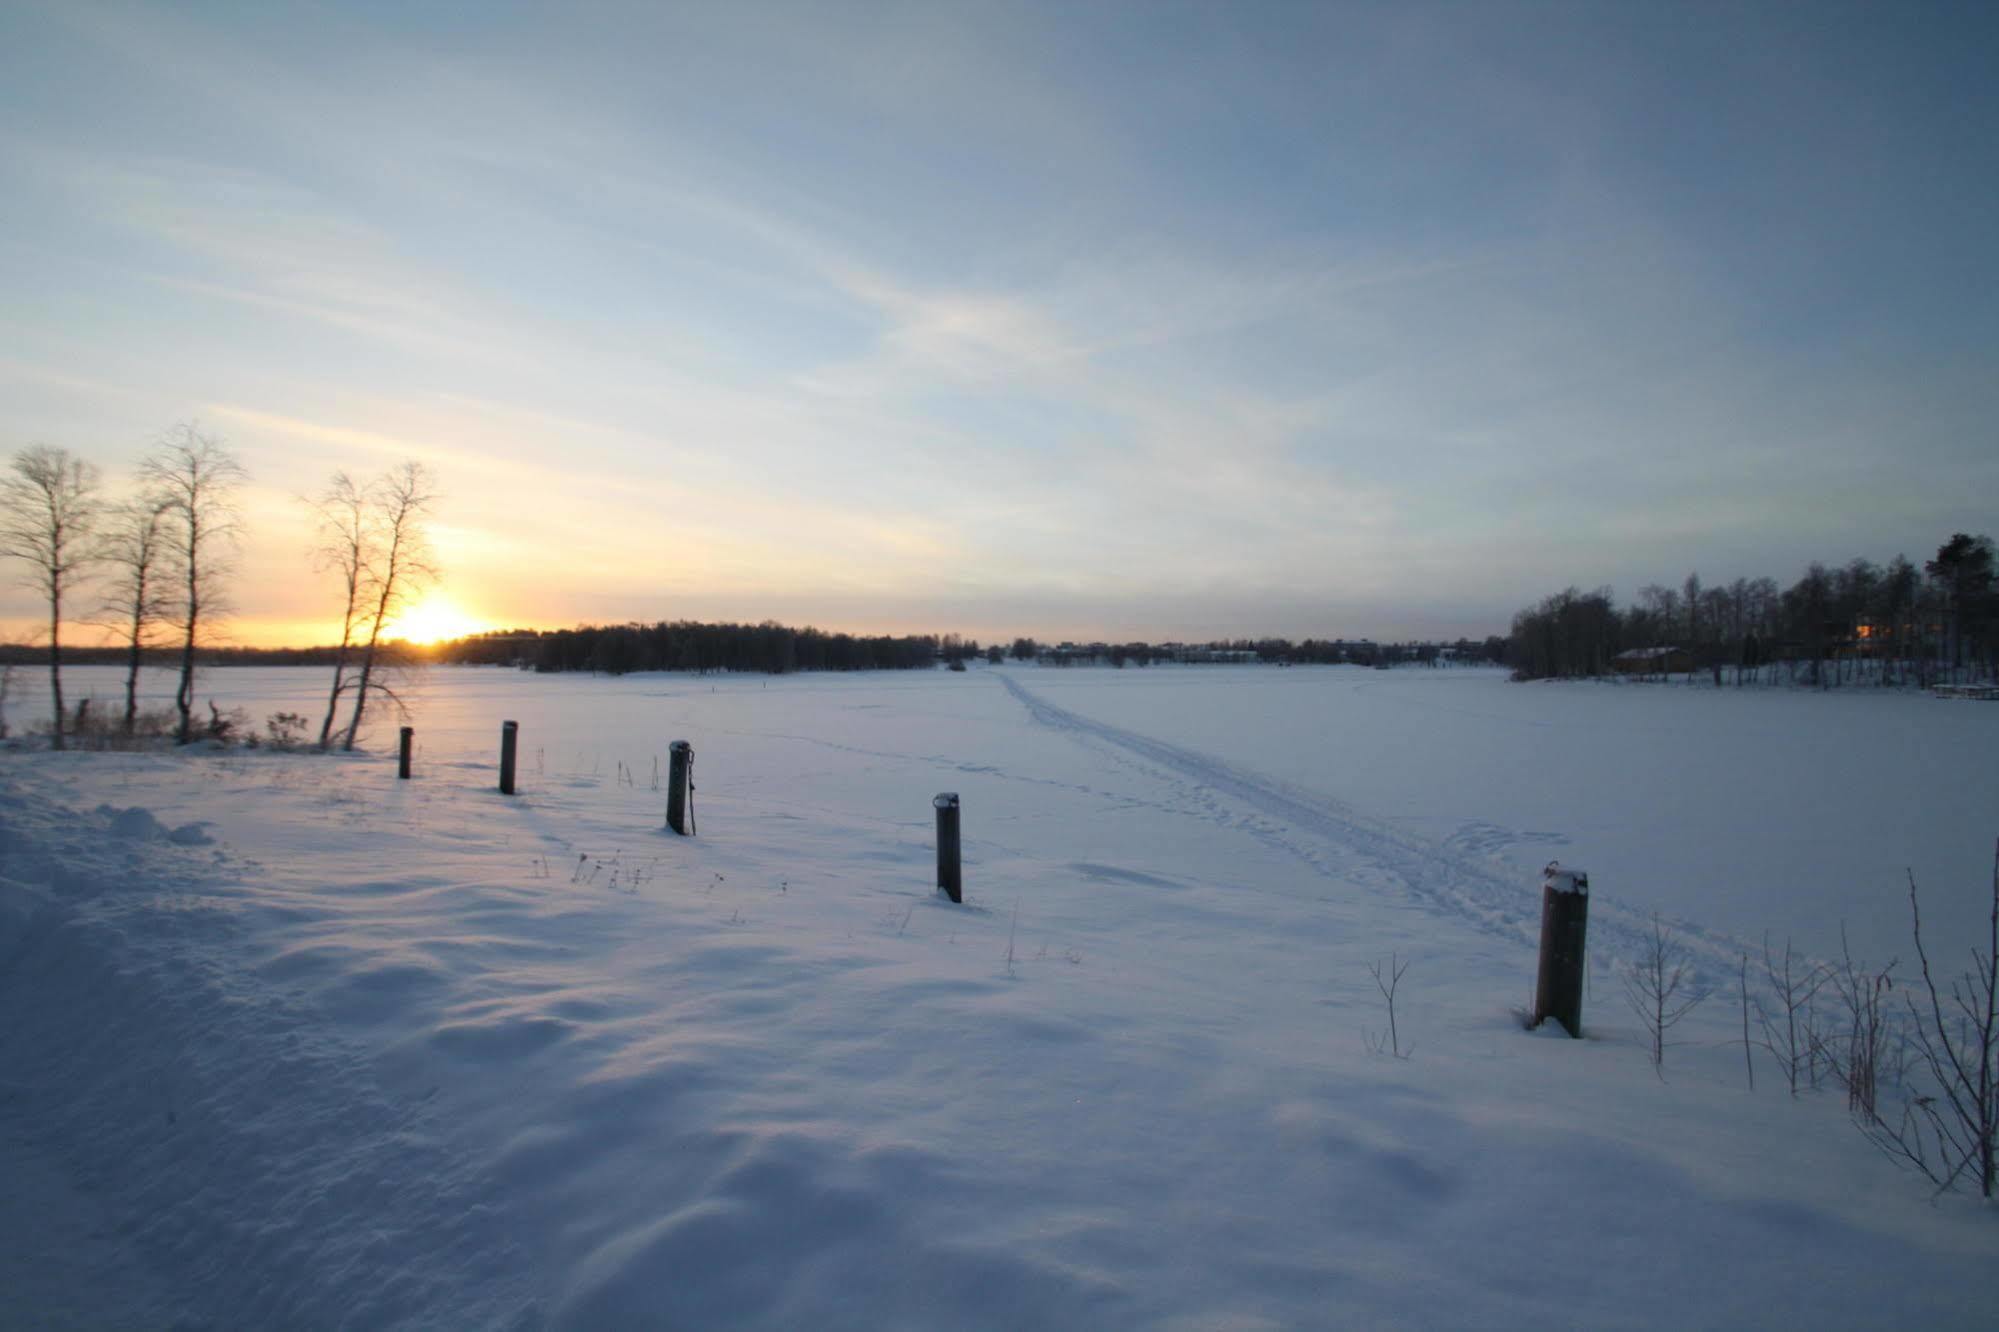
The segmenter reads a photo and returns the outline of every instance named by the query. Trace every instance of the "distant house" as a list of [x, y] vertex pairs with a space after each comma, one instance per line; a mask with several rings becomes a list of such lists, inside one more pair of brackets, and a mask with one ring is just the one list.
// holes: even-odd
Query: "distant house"
[[1900, 621], [1863, 614], [1855, 617], [1848, 636], [1852, 650], [1862, 657], [1894, 657], [1914, 652], [1926, 633], [1932, 642], [1941, 638], [1944, 625], [1937, 623], [1925, 624], [1906, 617]]
[[1613, 670], [1619, 674], [1644, 676], [1691, 672], [1698, 666], [1692, 653], [1685, 649], [1671, 646], [1649, 648], [1631, 649], [1618, 654], [1612, 661]]

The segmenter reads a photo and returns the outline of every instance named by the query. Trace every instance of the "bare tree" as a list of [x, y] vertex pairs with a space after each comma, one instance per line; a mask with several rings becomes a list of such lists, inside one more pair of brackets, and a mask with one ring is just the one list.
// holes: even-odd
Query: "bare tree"
[[95, 555], [92, 538], [101, 507], [98, 497], [99, 478], [96, 468], [61, 449], [39, 445], [19, 450], [11, 460], [10, 473], [0, 485], [0, 555], [22, 560], [31, 567], [31, 580], [47, 601], [49, 614], [49, 665], [53, 706], [52, 735], [55, 749], [65, 748], [65, 712], [62, 688], [60, 631], [64, 599]]
[[156, 490], [165, 506], [170, 557], [177, 588], [169, 616], [181, 639], [180, 679], [176, 697], [178, 742], [185, 745], [193, 740], [194, 653], [201, 634], [222, 610], [221, 583], [229, 571], [227, 556], [239, 534], [240, 520], [234, 504], [237, 488], [247, 479], [243, 467], [219, 440], [203, 434], [195, 424], [182, 424], [173, 430], [140, 470], [147, 489]]
[[1663, 1080], [1663, 1057], [1669, 1031], [1708, 995], [1699, 984], [1691, 961], [1655, 913], [1651, 931], [1639, 960], [1630, 966], [1624, 980], [1624, 993], [1633, 1011], [1643, 1020], [1650, 1037], [1650, 1057], [1656, 1072]]
[[154, 632], [169, 613], [166, 561], [168, 505], [159, 495], [143, 494], [109, 511], [100, 547], [102, 561], [112, 570], [100, 612], [111, 631], [128, 649], [125, 709], [121, 728], [129, 736], [135, 729], [137, 714], [137, 685], [145, 648], [150, 645]]
[[1702, 643], [1701, 614], [1703, 598], [1703, 583], [1697, 572], [1690, 572], [1685, 579], [1682, 590], [1682, 601], [1686, 619], [1686, 646], [1688, 654], [1688, 682], [1693, 683], [1697, 661], [1703, 651]]
[[1875, 1121], [1870, 1135], [1889, 1155], [1921, 1171], [1943, 1193], [1967, 1175], [1988, 1200], [1999, 1183], [1999, 1163], [1995, 1163], [1995, 1138], [1999, 1138], [1999, 848], [1995, 848], [1991, 909], [1985, 948], [1971, 947], [1972, 968], [1948, 982], [1946, 1004], [1921, 938], [1916, 884], [1912, 873], [1909, 879], [1912, 926], [1923, 979], [1926, 1003], [1904, 990], [1914, 1034], [1913, 1042], [1935, 1094], [1913, 1096], [1896, 1127]]
[[1752, 1093], [1755, 1088], [1754, 1076], [1753, 1053], [1750, 1031], [1750, 1015], [1751, 1001], [1747, 982], [1748, 966], [1748, 957], [1745, 951], [1740, 957], [1739, 976], [1742, 1024], [1742, 1041], [1748, 1085]]
[[334, 677], [318, 741], [321, 751], [330, 748], [337, 710], [346, 685], [346, 672], [363, 606], [372, 554], [369, 495], [344, 472], [336, 472], [314, 507], [318, 518], [320, 542], [316, 555], [319, 566], [337, 576], [343, 597], [342, 629], [334, 665]]
[[1781, 962], [1772, 954], [1767, 934], [1763, 943], [1764, 970], [1771, 992], [1782, 1010], [1781, 1020], [1757, 1007], [1764, 1045], [1786, 1076], [1790, 1092], [1794, 1097], [1799, 1089], [1799, 1076], [1814, 1056], [1813, 1026], [1808, 1007], [1829, 977], [1828, 970], [1819, 966], [1804, 966], [1788, 937]]
[[372, 606], [368, 638], [362, 654], [353, 709], [343, 743], [344, 750], [354, 749], [371, 689], [383, 690], [373, 677], [383, 628], [435, 574], [430, 559], [426, 526], [431, 506], [437, 498], [432, 479], [421, 463], [407, 460], [376, 485], [371, 503], [375, 527], [373, 549], [366, 573]]
[[1375, 1033], [1363, 1033], [1365, 1042], [1372, 1053], [1381, 1054], [1384, 1048], [1396, 1059], [1408, 1059], [1411, 1052], [1405, 1052], [1400, 1048], [1396, 1009], [1396, 997], [1400, 980], [1410, 964], [1402, 961], [1393, 952], [1386, 966], [1380, 961], [1369, 962], [1368, 968], [1387, 1005], [1389, 1024], [1386, 1043]]
[[1814, 1030], [1813, 1037], [1834, 1077], [1848, 1092], [1849, 1112], [1864, 1125], [1877, 1123], [1879, 1079], [1890, 1036], [1890, 1012], [1885, 1001], [1893, 986], [1894, 959], [1877, 971], [1853, 960], [1843, 922], [1841, 929], [1842, 952], [1840, 962], [1828, 969], [1827, 979], [1844, 1014], [1845, 1028], [1826, 1037]]

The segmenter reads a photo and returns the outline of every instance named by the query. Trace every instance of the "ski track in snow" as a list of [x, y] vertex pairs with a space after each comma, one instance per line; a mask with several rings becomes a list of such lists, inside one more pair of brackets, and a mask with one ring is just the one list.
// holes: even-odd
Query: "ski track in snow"
[[[1176, 787], [1186, 809], [1243, 832], [1294, 856], [1344, 891], [1404, 891], [1435, 912], [1464, 920], [1496, 936], [1538, 947], [1541, 903], [1538, 888], [1477, 859], [1512, 844], [1561, 841], [1556, 834], [1513, 832], [1488, 823], [1472, 823], [1441, 843], [1428, 841], [1371, 818], [1321, 793], [1305, 790], [1202, 753], [1089, 718], [1046, 701], [1009, 675], [997, 677], [1037, 724], [1062, 733], [1122, 764], [1141, 766]], [[1591, 965], [1606, 969], [1615, 956], [1636, 957], [1649, 945], [1650, 918], [1598, 901], [1591, 903]], [[1674, 937], [1706, 966], [1728, 969], [1745, 945], [1687, 921], [1669, 921]]]

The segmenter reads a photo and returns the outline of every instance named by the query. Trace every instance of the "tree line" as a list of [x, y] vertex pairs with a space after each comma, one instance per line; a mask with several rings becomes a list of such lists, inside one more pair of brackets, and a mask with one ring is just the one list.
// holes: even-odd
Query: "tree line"
[[776, 624], [704, 623], [686, 621], [590, 626], [556, 630], [515, 629], [475, 635], [439, 644], [424, 651], [429, 660], [453, 664], [514, 665], [540, 672], [587, 671], [615, 675], [641, 671], [788, 673], [796, 671], [896, 670], [931, 667], [947, 650], [962, 651], [964, 641], [954, 635], [864, 636]]
[[426, 660], [463, 665], [509, 665], [542, 672], [585, 671], [615, 675], [638, 671], [741, 672], [779, 674], [801, 671], [891, 670], [954, 666], [982, 656], [995, 665], [1009, 658], [1055, 666], [1104, 663], [1114, 667], [1169, 662], [1192, 664], [1239, 662], [1377, 665], [1500, 662], [1507, 640], [1498, 637], [1442, 643], [1377, 644], [1369, 640], [1291, 640], [1283, 638], [1216, 640], [1201, 644], [1131, 642], [1045, 645], [1028, 636], [986, 646], [961, 635], [861, 636], [764, 622], [757, 624], [676, 621], [552, 630], [514, 629], [482, 633], [420, 649]]
[[1767, 577], [1712, 584], [1691, 573], [1678, 588], [1655, 584], [1641, 588], [1636, 603], [1619, 607], [1609, 586], [1585, 593], [1569, 587], [1514, 615], [1505, 658], [1520, 679], [1588, 677], [1617, 673], [1659, 678], [1677, 672], [1709, 674], [1715, 683], [1804, 683], [1822, 687], [1863, 682], [1887, 686], [1992, 679], [1999, 674], [1999, 580], [1992, 538], [1955, 532], [1920, 568], [1900, 554], [1884, 566], [1859, 558], [1837, 567], [1814, 561], [1789, 588]]
[[[45, 650], [51, 696], [51, 740], [61, 750], [74, 733], [111, 727], [126, 737], [168, 729], [138, 710], [138, 672], [147, 664], [173, 664], [179, 673], [170, 731], [181, 745], [201, 737], [193, 715], [197, 664], [215, 661], [214, 631], [228, 612], [228, 586], [241, 529], [240, 493], [249, 476], [229, 448], [191, 423], [170, 429], [122, 484], [108, 490], [100, 469], [66, 450], [37, 444], [15, 452], [0, 483], [0, 558], [17, 562], [47, 608]], [[352, 750], [371, 697], [396, 698], [385, 668], [398, 658], [384, 638], [384, 629], [431, 576], [426, 527], [436, 488], [422, 464], [406, 462], [364, 485], [339, 472], [311, 507], [317, 522], [316, 562], [335, 576], [344, 594], [341, 640], [325, 653], [335, 671], [318, 743], [324, 749], [335, 743], [337, 714], [344, 704], [349, 716], [336, 737]], [[112, 645], [84, 651], [90, 661], [115, 660], [126, 667], [123, 715], [113, 724], [89, 717], [87, 698], [73, 714], [65, 706], [63, 626], [81, 622], [101, 628]], [[0, 671], [11, 667], [21, 650], [0, 652]], [[219, 731], [225, 723], [217, 711], [208, 730]]]
[[[1193, 665], [1259, 662], [1267, 665], [1340, 664], [1386, 667], [1403, 664], [1437, 665], [1448, 661], [1463, 664], [1500, 663], [1507, 640], [1494, 636], [1481, 640], [1461, 638], [1453, 642], [1378, 643], [1372, 640], [1292, 640], [1281, 637], [1220, 639], [1197, 643], [1099, 642], [1043, 645], [1030, 638], [1016, 639], [1009, 654], [1016, 660], [1037, 660], [1045, 665], [1059, 666], [1105, 663], [1118, 669], [1130, 665], [1145, 667], [1157, 662]], [[1003, 650], [995, 644], [991, 660], [998, 661]]]

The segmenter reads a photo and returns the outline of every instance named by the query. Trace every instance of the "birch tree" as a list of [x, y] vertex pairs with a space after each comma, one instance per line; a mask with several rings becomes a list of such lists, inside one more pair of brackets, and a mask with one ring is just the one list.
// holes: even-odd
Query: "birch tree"
[[225, 608], [221, 588], [230, 570], [228, 559], [240, 531], [240, 518], [235, 505], [236, 492], [248, 477], [238, 460], [219, 440], [203, 434], [194, 424], [177, 426], [141, 468], [146, 488], [157, 491], [165, 508], [167, 544], [175, 586], [169, 617], [181, 640], [180, 678], [176, 696], [178, 744], [192, 741], [195, 651], [202, 634]]
[[429, 549], [427, 527], [430, 510], [437, 497], [432, 477], [420, 462], [406, 461], [376, 484], [370, 503], [374, 525], [372, 548], [366, 569], [367, 587], [368, 636], [361, 657], [352, 712], [342, 748], [351, 751], [356, 743], [371, 689], [388, 692], [374, 679], [379, 642], [384, 628], [434, 576]]
[[347, 685], [346, 676], [356, 631], [363, 616], [372, 551], [369, 496], [346, 472], [336, 472], [314, 507], [318, 517], [320, 541], [317, 554], [320, 567], [336, 575], [342, 594], [342, 626], [334, 666], [334, 676], [317, 744], [322, 751], [331, 747], [337, 711]]
[[145, 649], [169, 612], [166, 562], [168, 505], [160, 496], [143, 494], [108, 511], [99, 551], [110, 573], [100, 613], [103, 621], [128, 651], [122, 729], [128, 737], [135, 731], [137, 714], [137, 685]]
[[61, 676], [61, 635], [64, 601], [96, 554], [91, 540], [100, 511], [98, 469], [60, 449], [38, 444], [18, 451], [12, 459], [8, 475], [0, 486], [0, 555], [21, 560], [30, 567], [30, 580], [48, 604], [49, 666], [53, 713], [52, 733], [54, 749], [64, 749], [66, 718]]

